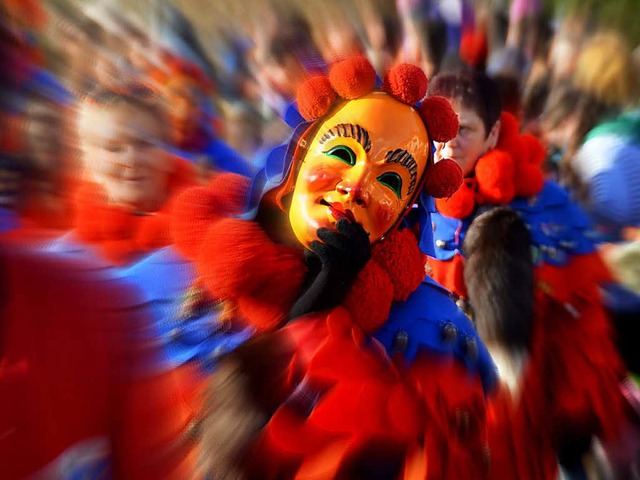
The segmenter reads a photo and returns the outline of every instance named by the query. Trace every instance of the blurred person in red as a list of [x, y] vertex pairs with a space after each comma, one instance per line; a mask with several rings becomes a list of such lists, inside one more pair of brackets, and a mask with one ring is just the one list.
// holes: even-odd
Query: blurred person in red
[[171, 244], [169, 212], [172, 198], [182, 189], [197, 184], [195, 169], [190, 163], [167, 152], [165, 144], [168, 134], [158, 96], [144, 87], [132, 86], [129, 90], [120, 92], [99, 88], [85, 99], [78, 117], [78, 129], [83, 155], [84, 179], [74, 199], [75, 214], [73, 238], [82, 244], [95, 247], [99, 255], [115, 265], [127, 264], [154, 250]]
[[28, 478], [67, 479], [80, 478], [183, 479], [192, 476], [193, 429], [191, 412], [182, 404], [174, 374], [162, 372], [163, 354], [152, 336], [153, 326], [148, 305], [135, 286], [99, 261], [54, 255], [3, 239], [0, 243], [0, 413], [0, 477], [6, 480]]
[[[463, 169], [466, 181], [449, 199], [436, 199], [437, 212], [431, 215], [433, 224], [420, 223], [430, 235], [422, 237], [425, 250], [435, 242], [435, 254], [427, 259], [427, 272], [460, 298], [464, 306], [471, 300], [471, 311], [477, 319], [477, 328], [498, 366], [501, 382], [497, 395], [490, 400], [488, 429], [492, 476], [496, 478], [557, 478], [559, 461], [570, 472], [582, 471], [581, 458], [595, 436], [608, 445], [624, 445], [625, 429], [636, 415], [627, 399], [627, 372], [616, 345], [614, 331], [604, 306], [600, 288], [612, 278], [601, 259], [590, 235], [588, 217], [558, 184], [545, 180], [540, 166], [544, 156], [544, 149], [534, 137], [519, 133], [518, 121], [502, 111], [497, 85], [482, 73], [463, 70], [436, 76], [430, 84], [428, 95], [448, 98], [461, 121], [459, 131], [451, 141], [436, 143], [435, 160], [452, 159]], [[513, 233], [501, 224], [500, 216], [483, 234], [484, 241], [470, 239], [469, 251], [464, 247], [467, 235], [474, 237], [471, 228], [483, 212], [506, 205], [516, 212], [527, 226]], [[531, 250], [535, 253], [524, 273], [518, 269], [520, 264], [507, 260], [510, 253]], [[492, 243], [505, 245], [502, 257], [500, 248], [492, 249]], [[469, 297], [468, 286], [476, 290], [473, 298]]]

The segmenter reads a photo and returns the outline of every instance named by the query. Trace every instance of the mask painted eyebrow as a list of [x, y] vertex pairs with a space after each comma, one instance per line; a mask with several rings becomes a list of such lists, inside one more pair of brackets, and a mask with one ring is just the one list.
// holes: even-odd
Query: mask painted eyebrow
[[387, 152], [385, 156], [385, 163], [387, 164], [396, 163], [401, 165], [407, 169], [410, 175], [410, 183], [408, 189], [408, 195], [412, 194], [415, 188], [417, 179], [417, 163], [411, 154], [405, 150], [401, 149], [395, 149], [395, 150]]
[[355, 124], [338, 124], [330, 129], [320, 138], [319, 143], [322, 144], [334, 137], [348, 137], [353, 138], [361, 144], [367, 154], [369, 153], [371, 148], [371, 143], [368, 131], [359, 125]]

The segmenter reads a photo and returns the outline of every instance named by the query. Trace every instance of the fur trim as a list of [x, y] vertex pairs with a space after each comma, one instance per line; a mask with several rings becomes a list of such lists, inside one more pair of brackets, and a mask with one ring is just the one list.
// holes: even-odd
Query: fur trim
[[456, 137], [459, 129], [459, 121], [457, 115], [446, 98], [438, 96], [433, 96], [426, 99], [420, 106], [420, 113], [427, 126], [429, 134], [433, 141], [442, 142], [446, 142]]
[[373, 258], [386, 272], [393, 286], [393, 301], [405, 301], [419, 286], [424, 278], [425, 259], [419, 248], [415, 235], [411, 230], [406, 229], [392, 233], [382, 242], [375, 246], [373, 253]]
[[381, 327], [388, 318], [394, 295], [394, 288], [390, 278], [385, 270], [371, 259], [360, 272], [357, 278], [343, 302], [343, 306], [350, 312], [354, 323], [360, 327], [366, 333], [370, 333]]
[[305, 81], [300, 87], [297, 93], [297, 103], [300, 114], [308, 121], [317, 119], [325, 115], [330, 109], [337, 98], [336, 92], [332, 88], [329, 79], [325, 76], [313, 76]]
[[529, 348], [534, 311], [534, 278], [532, 257], [530, 249], [530, 235], [524, 222], [515, 211], [507, 207], [498, 207], [480, 215], [471, 223], [465, 238], [463, 248], [465, 257], [464, 270], [464, 278], [468, 293], [468, 297], [473, 307], [476, 328], [484, 341], [507, 350]]
[[409, 64], [401, 64], [391, 68], [386, 74], [384, 79], [383, 90], [402, 102], [410, 105], [414, 105], [424, 98], [426, 94], [428, 85], [428, 80], [425, 74], [419, 67]]
[[461, 168], [457, 163], [450, 159], [444, 159], [435, 164], [427, 170], [427, 176], [424, 188], [424, 191], [435, 198], [444, 198], [451, 197], [461, 186], [463, 182], [463, 173]]
[[371, 92], [375, 87], [376, 73], [369, 61], [363, 56], [355, 56], [336, 63], [330, 68], [329, 79], [332, 87], [338, 95], [345, 99], [354, 99], [365, 95]]
[[501, 150], [493, 149], [481, 157], [475, 166], [475, 170], [478, 187], [479, 199], [482, 203], [505, 204], [510, 202], [515, 196], [514, 174], [515, 170], [514, 160], [509, 154]]
[[436, 199], [436, 205], [438, 212], [448, 217], [457, 218], [465, 218], [472, 213], [475, 207], [475, 193], [473, 189], [474, 180], [466, 180], [457, 191], [449, 198]]

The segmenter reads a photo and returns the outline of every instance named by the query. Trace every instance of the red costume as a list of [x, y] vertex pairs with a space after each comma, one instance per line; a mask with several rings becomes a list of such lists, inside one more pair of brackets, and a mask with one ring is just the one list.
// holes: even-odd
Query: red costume
[[[175, 239], [178, 250], [195, 261], [203, 284], [213, 298], [236, 307], [237, 321], [254, 326], [259, 335], [274, 330], [284, 351], [277, 361], [268, 357], [257, 361], [260, 377], [272, 379], [258, 400], [274, 404], [267, 426], [251, 444], [242, 468], [262, 478], [365, 478], [377, 469], [400, 478], [481, 478], [487, 471], [484, 424], [484, 387], [491, 388], [492, 366], [470, 323], [448, 298], [448, 293], [431, 282], [424, 283], [424, 262], [412, 230], [392, 231], [372, 247], [371, 257], [360, 271], [338, 306], [316, 310], [283, 327], [297, 299], [303, 294], [309, 270], [302, 248], [274, 242], [260, 222], [232, 218], [242, 212], [248, 196], [249, 186], [235, 175], [218, 175], [209, 186], [185, 190], [176, 203]], [[302, 115], [309, 120], [324, 116], [338, 98], [355, 99], [370, 93], [376, 77], [367, 61], [357, 57], [335, 65], [328, 77], [314, 77], [303, 86], [297, 102]], [[409, 106], [421, 100], [426, 90], [426, 77], [407, 65], [391, 70], [385, 80], [385, 91]], [[448, 105], [433, 99], [421, 107], [432, 138], [444, 138], [457, 130]], [[431, 163], [420, 185], [432, 194], [450, 195], [461, 172], [445, 161], [437, 168]], [[353, 124], [341, 133], [355, 138], [360, 130]], [[228, 447], [213, 434], [212, 440], [219, 450]], [[204, 451], [203, 455], [222, 456], [217, 451]], [[212, 412], [221, 409], [213, 396]]]
[[105, 474], [120, 478], [186, 478], [193, 466], [193, 442], [189, 434], [189, 412], [178, 400], [176, 379], [171, 372], [158, 375], [156, 368], [160, 352], [143, 338], [151, 320], [134, 286], [118, 277], [103, 265], [87, 260], [71, 260], [23, 248], [16, 244], [4, 243], [0, 252], [2, 264], [1, 278], [2, 354], [0, 366], [0, 476], [4, 479], [19, 479], [35, 474], [47, 478], [73, 478], [86, 475], [96, 478]]
[[167, 199], [164, 205], [156, 212], [140, 215], [136, 215], [121, 207], [109, 204], [102, 188], [95, 183], [87, 182], [80, 186], [76, 198], [76, 210], [75, 227], [78, 238], [84, 243], [97, 246], [102, 256], [115, 266], [129, 263], [141, 255], [172, 244], [170, 217], [172, 202], [177, 194], [185, 188], [193, 186], [197, 183], [194, 167], [185, 160], [174, 158], [174, 167], [169, 178]]

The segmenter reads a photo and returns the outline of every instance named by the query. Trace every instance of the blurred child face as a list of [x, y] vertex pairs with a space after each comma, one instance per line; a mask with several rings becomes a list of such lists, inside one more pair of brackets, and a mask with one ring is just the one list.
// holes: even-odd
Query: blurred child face
[[372, 243], [383, 237], [396, 223], [415, 195], [427, 162], [429, 143], [427, 133], [421, 118], [414, 109], [397, 101], [385, 94], [379, 92], [349, 102], [328, 118], [319, 128], [310, 142], [298, 173], [289, 214], [290, 223], [299, 242], [306, 246], [317, 238], [317, 229], [321, 227], [332, 228], [341, 217], [361, 224], [369, 234]]
[[152, 112], [133, 105], [122, 103], [111, 107], [93, 107], [94, 111], [87, 115], [81, 133], [84, 146], [85, 164], [91, 177], [104, 188], [111, 203], [129, 209], [133, 212], [153, 212], [161, 206], [165, 199], [165, 193], [170, 164], [169, 155], [160, 147], [163, 136], [163, 126], [160, 119], [154, 116]]
[[479, 158], [490, 149], [495, 146], [499, 133], [500, 123], [498, 120], [490, 132], [486, 132], [486, 129], [482, 120], [475, 110], [464, 107], [457, 99], [449, 99], [450, 102], [459, 119], [459, 130], [457, 136], [448, 142], [445, 143], [435, 142], [436, 147], [435, 158], [436, 162], [446, 158], [454, 160], [462, 169], [465, 177], [472, 173]]

